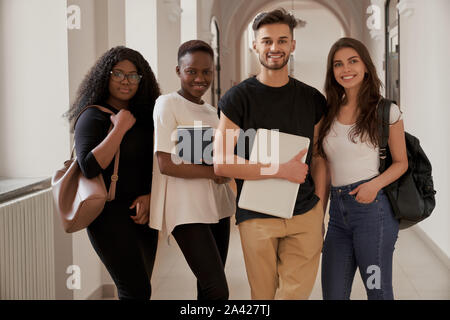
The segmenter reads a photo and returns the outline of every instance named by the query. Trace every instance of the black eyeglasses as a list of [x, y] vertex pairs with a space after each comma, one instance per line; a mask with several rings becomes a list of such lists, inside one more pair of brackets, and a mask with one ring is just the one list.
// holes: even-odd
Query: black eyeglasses
[[125, 74], [122, 72], [117, 70], [113, 70], [110, 72], [112, 80], [119, 82], [123, 81], [125, 78], [132, 84], [138, 84], [142, 78], [142, 75], [140, 75], [136, 73]]

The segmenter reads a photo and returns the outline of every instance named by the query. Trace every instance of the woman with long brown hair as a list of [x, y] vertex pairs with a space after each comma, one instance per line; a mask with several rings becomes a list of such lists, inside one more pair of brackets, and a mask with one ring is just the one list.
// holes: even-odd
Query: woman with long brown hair
[[379, 140], [377, 106], [382, 97], [380, 93], [382, 85], [367, 48], [359, 41], [351, 38], [342, 38], [333, 45], [329, 53], [325, 87], [328, 111], [322, 122], [317, 141], [317, 154], [327, 166], [331, 184], [330, 220], [324, 244], [322, 262], [322, 290], [324, 299], [349, 299], [356, 268], [359, 268], [369, 299], [393, 299], [392, 276], [392, 262], [394, 247], [398, 234], [399, 227], [383, 189], [387, 185], [399, 178], [407, 169], [408, 164], [407, 159], [402, 116], [399, 106], [391, 104], [389, 146], [393, 160], [392, 164], [383, 174], [379, 173]]

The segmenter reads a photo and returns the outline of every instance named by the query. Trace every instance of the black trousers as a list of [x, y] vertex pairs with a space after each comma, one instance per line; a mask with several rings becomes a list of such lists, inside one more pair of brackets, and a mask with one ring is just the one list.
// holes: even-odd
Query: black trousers
[[158, 238], [158, 231], [150, 228], [147, 224], [143, 225], [136, 224], [129, 216], [135, 214], [135, 210], [129, 210], [129, 203], [113, 201], [107, 202], [103, 211], [97, 218], [87, 229], [89, 238], [96, 252], [105, 266], [114, 281], [118, 291], [119, 299], [138, 299], [149, 300], [151, 295], [151, 278], [156, 254]]
[[203, 224], [197, 223], [180, 225], [175, 227], [172, 233], [180, 248], [187, 262], [197, 279], [197, 284], [198, 300], [227, 300], [229, 296], [229, 292], [224, 269], [228, 251], [230, 232], [230, 218], [225, 218], [214, 224]]

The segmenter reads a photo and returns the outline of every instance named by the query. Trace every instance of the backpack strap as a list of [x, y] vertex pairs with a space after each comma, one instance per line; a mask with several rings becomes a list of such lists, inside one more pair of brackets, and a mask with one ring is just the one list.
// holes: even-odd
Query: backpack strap
[[379, 148], [380, 168], [379, 167], [380, 174], [385, 171], [385, 160], [387, 155], [387, 151], [389, 136], [389, 128], [390, 108], [392, 103], [393, 102], [387, 99], [383, 98], [379, 101], [377, 112], [378, 110], [378, 116], [380, 120], [379, 123], [379, 130], [381, 137]]

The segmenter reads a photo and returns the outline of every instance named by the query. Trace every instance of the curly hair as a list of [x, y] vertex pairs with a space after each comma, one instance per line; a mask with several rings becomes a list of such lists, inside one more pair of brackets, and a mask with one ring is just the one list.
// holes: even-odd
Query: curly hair
[[154, 105], [156, 100], [161, 94], [160, 89], [154, 74], [149, 64], [140, 53], [132, 49], [122, 46], [118, 46], [112, 48], [100, 57], [84, 78], [79, 87], [77, 93], [75, 100], [68, 111], [64, 114], [71, 123], [71, 132], [74, 131], [75, 121], [80, 113], [86, 106], [105, 102], [109, 96], [109, 84], [110, 72], [117, 63], [124, 60], [128, 60], [134, 64], [137, 70], [138, 74], [142, 75], [137, 92], [130, 101], [129, 106], [129, 110], [135, 117], [137, 121], [146, 120], [152, 121], [152, 116]]

